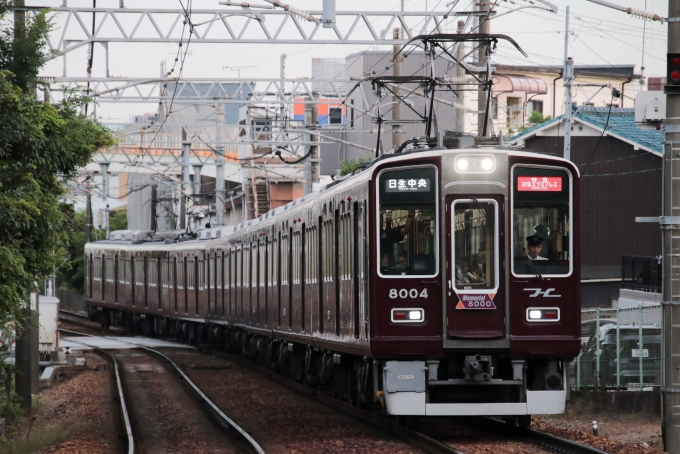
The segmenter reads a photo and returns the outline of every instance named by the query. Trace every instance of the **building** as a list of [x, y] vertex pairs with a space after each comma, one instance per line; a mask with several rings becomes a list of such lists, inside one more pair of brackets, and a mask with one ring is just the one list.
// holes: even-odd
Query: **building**
[[[497, 133], [502, 131], [505, 136], [511, 136], [528, 123], [532, 112], [537, 111], [545, 117], [555, 117], [564, 113], [565, 86], [562, 78], [563, 66], [530, 66], [495, 64], [494, 85], [492, 92], [491, 112]], [[574, 65], [575, 85], [590, 85], [572, 88], [572, 98], [574, 104], [598, 107], [633, 107], [635, 86], [629, 84], [640, 77], [634, 73], [634, 65], [610, 65], [606, 66]], [[620, 91], [622, 95], [620, 98], [613, 98], [611, 89], [604, 89], [595, 94], [599, 87], [609, 85]]]
[[[617, 298], [622, 276], [622, 255], [656, 256], [661, 254], [661, 233], [658, 224], [635, 222], [636, 217], [652, 217], [661, 215], [662, 191], [662, 162], [664, 133], [654, 129], [642, 129], [634, 123], [634, 108], [596, 107], [584, 106], [572, 118], [571, 160], [577, 164], [581, 172], [581, 223], [582, 293], [584, 306], [609, 306], [612, 299]], [[560, 115], [511, 138], [512, 143], [528, 150], [562, 156], [564, 140], [564, 117]]]
[[[312, 58], [312, 80], [317, 79], [331, 80], [334, 79], [342, 80], [346, 78], [345, 67], [346, 69], [346, 62], [344, 58]], [[340, 90], [344, 88], [344, 84], [340, 83], [333, 85], [326, 82], [312, 82], [312, 90], [319, 94], [323, 94], [336, 95], [336, 88]]]

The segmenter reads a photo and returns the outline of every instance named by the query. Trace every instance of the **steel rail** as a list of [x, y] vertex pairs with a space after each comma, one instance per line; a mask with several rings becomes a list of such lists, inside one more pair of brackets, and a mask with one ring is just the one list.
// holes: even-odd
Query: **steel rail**
[[[198, 398], [200, 402], [206, 405], [208, 411], [221, 425], [234, 429], [244, 438], [251, 449], [258, 454], [266, 454], [260, 446], [248, 433], [219, 409], [188, 377], [172, 359], [160, 352], [150, 348], [129, 341], [125, 341], [105, 336], [96, 336], [68, 330], [60, 329], [61, 332], [90, 337], [97, 337], [133, 345], [137, 348], [147, 351], [162, 358], [172, 365], [181, 378], [182, 378]], [[99, 350], [99, 348], [86, 343], [73, 341]]]
[[216, 352], [212, 350], [199, 348], [199, 351], [215, 356], [226, 358], [237, 363], [241, 366], [246, 367], [267, 378], [296, 392], [319, 402], [338, 411], [342, 412], [356, 419], [401, 438], [414, 446], [434, 454], [442, 453], [449, 454], [464, 454], [463, 452], [449, 445], [445, 444], [419, 432], [410, 429], [389, 420], [382, 416], [368, 412], [291, 380], [264, 367], [242, 358], [234, 355]]
[[[102, 354], [108, 356], [113, 363], [116, 379], [116, 383], [124, 424], [128, 442], [128, 454], [134, 454], [134, 439], [132, 429], [123, 391], [121, 378], [120, 376], [118, 362], [115, 357], [104, 350], [95, 346], [82, 342], [71, 340], [73, 342], [92, 348]], [[59, 329], [60, 331], [83, 335], [83, 334], [67, 330]]]
[[482, 418], [477, 422], [472, 424], [486, 429], [490, 428], [495, 431], [500, 432], [514, 436], [519, 436], [533, 443], [561, 452], [572, 454], [608, 454], [606, 452], [590, 446], [578, 443], [574, 441], [562, 438], [548, 433], [526, 428], [521, 428], [508, 424], [504, 422], [488, 418]]
[[[463, 453], [457, 449], [421, 433], [387, 420], [381, 416], [372, 414], [295, 382], [264, 367], [237, 356], [215, 352], [211, 350], [199, 349], [200, 351], [214, 355], [227, 357], [233, 361], [238, 361], [240, 366], [244, 366], [297, 392], [319, 401], [325, 405], [346, 413], [351, 416], [390, 431], [410, 442], [430, 452]], [[511, 426], [506, 423], [488, 418], [481, 418], [476, 425], [491, 426], [492, 430], [505, 433], [513, 436], [520, 435], [532, 443], [548, 447], [557, 451], [569, 454], [609, 454], [602, 450], [543, 432]]]

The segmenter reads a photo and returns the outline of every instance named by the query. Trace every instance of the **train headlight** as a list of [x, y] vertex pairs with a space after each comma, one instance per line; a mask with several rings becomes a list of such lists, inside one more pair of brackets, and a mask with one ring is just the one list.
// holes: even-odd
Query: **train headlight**
[[495, 157], [492, 155], [460, 155], [455, 158], [454, 163], [455, 170], [459, 173], [469, 173], [473, 174], [486, 173], [491, 173], [495, 170], [496, 164]]
[[459, 172], [463, 172], [469, 169], [471, 164], [469, 160], [467, 159], [458, 159], [456, 162], [456, 167]]
[[419, 323], [424, 321], [424, 309], [420, 308], [400, 308], [396, 309], [391, 309], [391, 321], [394, 323]]
[[556, 322], [560, 321], [560, 309], [555, 307], [541, 307], [539, 308], [533, 307], [531, 308], [527, 308], [526, 313], [526, 318], [528, 322]]

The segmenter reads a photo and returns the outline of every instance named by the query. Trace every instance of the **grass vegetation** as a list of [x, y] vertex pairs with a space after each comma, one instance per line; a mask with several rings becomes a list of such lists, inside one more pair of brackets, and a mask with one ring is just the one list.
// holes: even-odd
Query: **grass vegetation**
[[64, 442], [85, 432], [87, 427], [82, 424], [72, 424], [67, 427], [59, 425], [38, 431], [32, 430], [24, 424], [20, 432], [9, 438], [0, 438], [0, 454], [30, 454], [58, 443]]

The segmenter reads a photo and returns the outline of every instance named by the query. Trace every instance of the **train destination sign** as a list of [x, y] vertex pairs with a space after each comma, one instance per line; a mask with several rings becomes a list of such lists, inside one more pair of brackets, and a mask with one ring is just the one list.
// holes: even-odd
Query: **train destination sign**
[[429, 192], [431, 189], [431, 185], [430, 178], [399, 178], [397, 179], [389, 179], [385, 180], [386, 188], [386, 192]]
[[539, 192], [562, 192], [562, 178], [560, 177], [522, 176], [518, 177], [518, 191]]
[[456, 309], [497, 309], [493, 301], [495, 294], [476, 294], [456, 293], [459, 300], [458, 304], [456, 305]]

